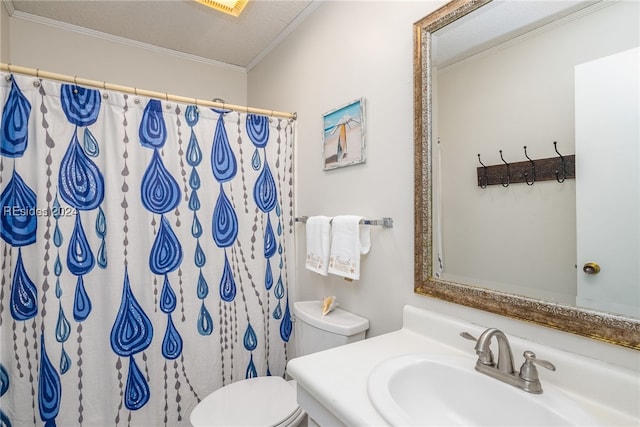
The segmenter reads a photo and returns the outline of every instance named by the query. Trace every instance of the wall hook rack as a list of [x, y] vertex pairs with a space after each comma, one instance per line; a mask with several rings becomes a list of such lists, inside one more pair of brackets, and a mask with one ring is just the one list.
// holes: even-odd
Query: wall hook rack
[[523, 182], [530, 186], [536, 182], [554, 180], [561, 183], [568, 179], [575, 179], [575, 155], [561, 155], [557, 147], [557, 140], [552, 143], [557, 156], [548, 158], [536, 159], [532, 159], [527, 152], [527, 146], [524, 146], [524, 155], [526, 160], [513, 163], [506, 163], [501, 149], [499, 152], [502, 164], [491, 165], [487, 166], [481, 160], [480, 154], [478, 154], [478, 160], [481, 166], [477, 167], [477, 185], [484, 189], [490, 185], [501, 185], [506, 188], [511, 184]]

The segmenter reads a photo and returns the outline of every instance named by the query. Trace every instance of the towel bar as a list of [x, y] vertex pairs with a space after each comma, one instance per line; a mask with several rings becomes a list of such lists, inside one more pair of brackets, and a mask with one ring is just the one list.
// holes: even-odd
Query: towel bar
[[[385, 228], [393, 228], [393, 219], [389, 217], [384, 217], [381, 219], [376, 220], [362, 219], [359, 224], [371, 225], [376, 226], [381, 226]], [[308, 216], [304, 216], [300, 217], [295, 217], [295, 221], [298, 222], [306, 223]]]

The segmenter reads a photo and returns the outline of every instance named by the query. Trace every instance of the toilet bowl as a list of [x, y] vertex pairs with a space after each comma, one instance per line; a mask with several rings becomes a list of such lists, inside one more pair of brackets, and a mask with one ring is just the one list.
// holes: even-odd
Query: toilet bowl
[[[191, 424], [196, 427], [203, 426], [298, 426], [306, 414], [298, 405], [296, 399], [296, 386], [294, 381], [286, 381], [280, 377], [268, 376], [242, 380], [223, 387], [205, 397], [194, 409], [190, 416]], [[250, 404], [251, 410], [246, 410]]]
[[[264, 376], [237, 381], [213, 392], [203, 399], [193, 410], [190, 415], [190, 422], [194, 427], [233, 426], [285, 426], [292, 427], [297, 426], [305, 419], [306, 413], [297, 405], [295, 381], [287, 381], [280, 377]], [[321, 301], [303, 301], [294, 303], [296, 356], [308, 354], [364, 339], [369, 323], [367, 319], [338, 308], [325, 316], [321, 315]], [[251, 410], [246, 410], [250, 404]]]

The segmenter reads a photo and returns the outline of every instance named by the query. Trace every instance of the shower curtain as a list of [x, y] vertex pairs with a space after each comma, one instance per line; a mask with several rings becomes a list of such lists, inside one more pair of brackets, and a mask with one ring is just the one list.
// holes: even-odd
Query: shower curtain
[[148, 98], [7, 73], [0, 74], [0, 101], [2, 105], [0, 157], [1, 260], [0, 297], [0, 426], [172, 426], [189, 425], [189, 411], [210, 392], [233, 381], [262, 375], [283, 375], [292, 327], [288, 292], [293, 261], [292, 148], [295, 129], [294, 121]]

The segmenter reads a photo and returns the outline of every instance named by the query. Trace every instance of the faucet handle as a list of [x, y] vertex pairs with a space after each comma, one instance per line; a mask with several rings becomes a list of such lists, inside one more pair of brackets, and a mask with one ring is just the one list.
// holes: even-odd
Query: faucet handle
[[[488, 360], [486, 360], [486, 356], [483, 357], [482, 363], [487, 365], [491, 365], [493, 364], [495, 359], [494, 358], [493, 352], [489, 349]], [[464, 338], [475, 342], [477, 346], [478, 339], [469, 333], [465, 331], [464, 331], [459, 334], [459, 335]]]
[[472, 335], [469, 333], [465, 331], [464, 331], [459, 334], [459, 335], [464, 338], [469, 340], [477, 342], [477, 338]]
[[525, 364], [528, 362], [534, 363], [547, 369], [554, 371], [556, 370], [555, 365], [548, 361], [540, 359], [537, 359], [535, 354], [531, 351], [524, 351], [523, 355], [525, 359]]
[[525, 351], [523, 354], [525, 361], [521, 366], [519, 376], [524, 382], [523, 389], [528, 392], [536, 394], [542, 393], [542, 387], [539, 379], [538, 372], [535, 365], [539, 365], [550, 370], [555, 371], [555, 366], [550, 362], [545, 360], [537, 359], [534, 353], [530, 351]]

